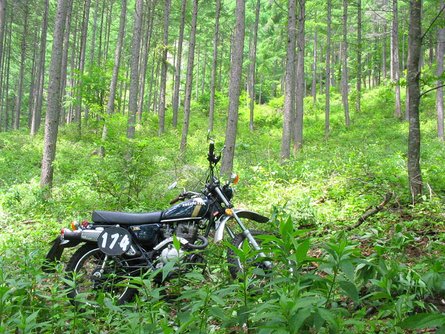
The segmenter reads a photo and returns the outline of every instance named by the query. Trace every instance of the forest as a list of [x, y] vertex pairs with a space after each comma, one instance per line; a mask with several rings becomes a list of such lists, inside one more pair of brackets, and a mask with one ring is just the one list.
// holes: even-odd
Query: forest
[[[445, 195], [444, 104], [445, 0], [311, 0], [119, 0], [0, 0], [0, 333], [358, 333], [445, 333]], [[93, 210], [145, 213], [166, 209], [182, 189], [193, 189], [206, 171], [209, 138], [215, 141], [216, 150], [223, 153], [217, 171], [223, 181], [233, 172], [241, 176], [233, 197], [234, 207], [252, 210], [270, 218], [266, 224], [249, 221], [248, 229], [266, 231], [276, 247], [267, 244], [282, 269], [268, 276], [263, 290], [251, 289], [261, 281], [257, 272], [248, 269], [233, 280], [227, 260], [228, 249], [247, 265], [248, 248], [232, 249], [228, 239], [219, 244], [210, 242], [205, 251], [207, 262], [204, 271], [192, 271], [164, 285], [152, 284], [157, 273], [148, 271], [130, 279], [139, 292], [131, 302], [121, 305], [108, 298], [99, 299], [94, 307], [84, 308], [82, 303], [72, 305], [68, 294], [74, 283], [63, 269], [75, 249], [67, 249], [52, 273], [44, 272], [44, 260], [53, 240], [73, 221], [90, 221]]]

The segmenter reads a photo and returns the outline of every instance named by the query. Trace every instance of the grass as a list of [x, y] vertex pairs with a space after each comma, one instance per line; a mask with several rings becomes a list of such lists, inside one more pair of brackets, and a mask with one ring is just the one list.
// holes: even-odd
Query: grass
[[[339, 96], [333, 94], [331, 131], [327, 139], [324, 133], [323, 96], [319, 97], [316, 106], [308, 99], [304, 133], [304, 148], [283, 165], [278, 164], [281, 141], [282, 118], [279, 113], [282, 98], [256, 108], [254, 133], [249, 131], [247, 106], [241, 107], [234, 169], [242, 179], [236, 187], [234, 204], [269, 215], [272, 219], [270, 224], [251, 228], [268, 230], [282, 237], [276, 240], [287, 252], [272, 250], [286, 267], [291, 253], [295, 275], [276, 274], [262, 294], [251, 293], [248, 283], [254, 283], [259, 274], [246, 272], [243, 281], [229, 280], [224, 247], [211, 244], [207, 253], [209, 266], [204, 275], [195, 273], [167, 287], [152, 287], [150, 272], [134, 281], [142, 287], [135, 303], [118, 307], [105, 298], [100, 308], [83, 312], [71, 306], [66, 296], [67, 287], [62, 265], [50, 276], [39, 269], [50, 242], [72, 219], [89, 220], [93, 209], [120, 210], [143, 212], [166, 209], [178, 190], [166, 190], [169, 184], [178, 179], [180, 187], [192, 188], [206, 167], [206, 109], [197, 103], [192, 114], [187, 152], [179, 155], [180, 130], [170, 129], [161, 137], [157, 136], [156, 117], [149, 115], [138, 129], [137, 139], [129, 142], [125, 137], [125, 119], [118, 116], [110, 120], [110, 140], [105, 144], [107, 155], [103, 160], [96, 155], [100, 143], [100, 126], [91, 122], [79, 140], [75, 129], [68, 126], [60, 130], [56, 163], [53, 196], [46, 199], [39, 186], [42, 134], [32, 139], [26, 131], [0, 134], [0, 333], [102, 333], [117, 331], [136, 333], [312, 333], [367, 333], [384, 332], [399, 333], [421, 327], [432, 328], [444, 326], [442, 300], [445, 290], [444, 223], [443, 204], [445, 184], [442, 174], [445, 151], [435, 135], [434, 110], [422, 109], [422, 152], [421, 163], [426, 189], [424, 202], [414, 207], [410, 203], [406, 164], [408, 125], [394, 118], [388, 91], [383, 88], [363, 93], [362, 113], [351, 112], [351, 126], [345, 129]], [[394, 197], [383, 211], [365, 221], [359, 228], [347, 231], [370, 206], [378, 205], [389, 191]], [[214, 136], [219, 149], [223, 146], [226, 112], [220, 108], [216, 114]], [[130, 162], [124, 156], [130, 147], [134, 153], [134, 160]], [[238, 249], [240, 258], [248, 256]]]

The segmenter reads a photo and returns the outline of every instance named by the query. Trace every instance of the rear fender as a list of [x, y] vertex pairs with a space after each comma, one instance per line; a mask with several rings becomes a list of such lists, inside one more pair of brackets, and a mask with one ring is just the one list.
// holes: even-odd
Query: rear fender
[[54, 272], [54, 264], [59, 262], [65, 248], [75, 247], [83, 241], [79, 240], [64, 240], [60, 234], [56, 239], [52, 241], [52, 246], [48, 252], [45, 258], [42, 270], [45, 272]]
[[[265, 223], [269, 221], [269, 218], [252, 211], [240, 209], [234, 209], [234, 211], [239, 218], [244, 218], [260, 223]], [[214, 243], [217, 243], [223, 239], [224, 230], [227, 222], [232, 219], [235, 219], [234, 216], [226, 215], [221, 216], [216, 223], [216, 228], [214, 240]]]

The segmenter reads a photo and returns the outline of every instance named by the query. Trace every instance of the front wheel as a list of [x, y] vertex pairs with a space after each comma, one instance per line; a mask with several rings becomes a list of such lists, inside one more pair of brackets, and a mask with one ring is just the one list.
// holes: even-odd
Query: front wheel
[[[98, 248], [97, 244], [87, 243], [82, 246], [73, 254], [66, 267], [67, 275], [70, 287], [68, 295], [73, 304], [86, 304], [92, 306], [97, 306], [97, 301], [105, 297], [112, 299], [119, 305], [131, 300], [136, 290], [129, 286], [129, 278], [123, 267], [126, 264], [125, 259], [106, 255]], [[75, 297], [82, 294], [77, 301]]]
[[[247, 268], [245, 267], [254, 267], [263, 269], [265, 271], [269, 270], [262, 261], [257, 261], [259, 255], [254, 255], [251, 257], [245, 259], [245, 261], [241, 261], [240, 257], [238, 256], [232, 248], [229, 248], [227, 253], [229, 266], [229, 270], [233, 279], [237, 278], [238, 274], [241, 272], [245, 272]], [[248, 241], [244, 234], [238, 234], [232, 241], [231, 243], [233, 247], [243, 251], [244, 245]], [[268, 235], [268, 233], [260, 231], [250, 231], [250, 232], [260, 246], [265, 244], [264, 239], [257, 237], [261, 236]], [[264, 254], [269, 258], [273, 258], [274, 256], [273, 252]], [[253, 245], [248, 244], [249, 249], [253, 252], [254, 250]], [[267, 247], [266, 245], [265, 250], [266, 251]]]

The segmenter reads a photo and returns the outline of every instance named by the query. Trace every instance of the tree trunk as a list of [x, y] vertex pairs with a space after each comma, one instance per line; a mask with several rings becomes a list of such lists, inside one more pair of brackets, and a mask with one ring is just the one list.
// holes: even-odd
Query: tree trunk
[[173, 118], [172, 125], [175, 129], [177, 127], [177, 123], [179, 107], [180, 95], [181, 71], [182, 53], [184, 34], [185, 21], [187, 0], [182, 0], [180, 26], [179, 36], [178, 41], [178, 45], [176, 57], [176, 67], [174, 87], [173, 100]]
[[347, 27], [348, 11], [348, 0], [343, 0], [343, 32], [342, 55], [342, 99], [345, 116], [345, 124], [348, 128], [350, 124], [349, 116], [348, 89], [349, 91], [348, 83], [348, 79], [347, 56], [348, 49], [347, 38], [347, 31], [348, 25]]
[[3, 97], [5, 77], [3, 74], [4, 66], [4, 62], [6, 58], [3, 52], [4, 33], [6, 24], [5, 24], [7, 1], [5, 0], [0, 0], [0, 133], [3, 129], [2, 118], [4, 108]]
[[235, 11], [236, 23], [236, 30], [232, 47], [232, 61], [230, 69], [229, 86], [229, 105], [228, 118], [226, 130], [225, 146], [225, 150], [221, 165], [221, 174], [226, 175], [230, 174], [233, 168], [233, 163], [236, 139], [237, 125], [238, 119], [239, 99], [241, 91], [243, 56], [245, 29], [245, 0], [236, 0], [236, 7]]
[[221, 0], [217, 0], [216, 16], [215, 21], [215, 28], [213, 48], [212, 69], [210, 89], [210, 95], [209, 118], [209, 131], [213, 131], [214, 107], [215, 109], [215, 97], [216, 85], [217, 63], [218, 55], [219, 21], [221, 9]]
[[289, 159], [290, 155], [291, 133], [293, 116], [295, 112], [295, 83], [296, 85], [295, 76], [296, 44], [296, 26], [297, 22], [296, 13], [297, 0], [289, 0], [288, 7], [288, 17], [287, 38], [286, 69], [284, 101], [283, 120], [283, 127], [281, 147], [280, 160], [282, 162]]
[[[312, 73], [311, 94], [313, 99], [313, 103], [314, 107], [316, 104], [317, 88], [316, 90], [317, 76], [317, 26], [315, 26], [314, 29], [314, 40], [313, 49], [314, 47], [313, 54], [313, 60]], [[315, 13], [315, 20], [317, 15]]]
[[23, 84], [25, 67], [26, 51], [27, 51], [26, 46], [26, 41], [28, 33], [28, 28], [29, 6], [29, 0], [26, 0], [24, 4], [24, 22], [21, 46], [20, 72], [18, 80], [17, 95], [15, 111], [14, 130], [18, 130], [20, 126], [20, 114], [22, 105], [23, 89]]
[[192, 90], [193, 80], [193, 72], [195, 52], [196, 28], [197, 24], [198, 4], [198, 0], [194, 0], [193, 3], [192, 19], [191, 26], [189, 49], [187, 71], [184, 107], [184, 115], [182, 136], [180, 149], [182, 153], [186, 151], [187, 143], [188, 130], [189, 126], [190, 110]]
[[[123, 39], [125, 31], [125, 27], [127, 6], [127, 0], [122, 0], [118, 38], [116, 46], [114, 62], [112, 78], [111, 77], [109, 97], [107, 104], [107, 114], [110, 115], [114, 113], [114, 110], [117, 86], [119, 70], [120, 68], [120, 61], [122, 50]], [[103, 128], [102, 137], [102, 141], [105, 142], [107, 138], [108, 129], [106, 124], [107, 120], [106, 119]], [[103, 146], [101, 146], [100, 151], [100, 156], [105, 156], [105, 150]]]
[[[436, 99], [437, 121], [437, 132], [438, 138], [442, 141], [444, 141], [444, 96], [443, 89], [444, 79], [438, 79], [436, 85], [438, 87], [436, 93]], [[444, 62], [445, 40], [445, 27], [441, 27], [443, 28], [438, 29], [438, 41], [437, 45], [436, 58], [437, 63], [436, 66], [436, 76], [439, 77], [444, 73]], [[441, 9], [445, 8], [445, 1], [443, 0], [441, 2]]]
[[149, 55], [151, 49], [152, 33], [153, 31], [154, 15], [151, 14], [154, 12], [154, 7], [156, 3], [150, 0], [148, 3], [148, 11], [147, 15], [148, 19], [147, 26], [147, 30], [145, 38], [145, 43], [143, 59], [141, 63], [141, 82], [139, 92], [138, 110], [138, 114], [137, 118], [139, 122], [142, 120], [142, 116], [144, 108], [146, 85], [147, 68]]
[[331, 59], [330, 60], [331, 46], [331, 19], [332, 1], [328, 0], [327, 28], [327, 35], [326, 58], [326, 81], [325, 86], [326, 84], [325, 91], [326, 91], [325, 98], [325, 135], [327, 139], [327, 137], [330, 131], [330, 87], [331, 69], [330, 65]]
[[393, 70], [392, 76], [393, 82], [395, 89], [395, 115], [398, 119], [402, 116], [401, 107], [400, 84], [399, 86], [400, 73], [399, 50], [398, 13], [398, 0], [393, 0], [393, 6], [392, 10], [393, 14], [392, 27], [392, 62], [393, 62], [392, 67], [392, 72]]
[[[68, 0], [69, 2], [67, 13], [66, 23], [64, 35], [64, 43], [62, 59], [62, 64], [61, 81], [60, 86], [61, 96], [64, 96], [66, 92], [67, 80], [68, 63], [69, 41], [70, 33], [71, 29], [72, 7], [73, 0]], [[61, 111], [62, 115], [59, 115], [61, 120], [67, 122], [66, 115], [66, 107], [62, 106]]]
[[409, 42], [407, 76], [409, 96], [409, 125], [408, 160], [408, 172], [409, 180], [413, 203], [418, 202], [423, 192], [422, 178], [420, 164], [420, 150], [421, 138], [419, 114], [420, 92], [420, 71], [419, 66], [422, 40], [421, 27], [421, 15], [422, 5], [420, 0], [410, 0]]
[[160, 82], [159, 101], [159, 134], [161, 135], [165, 130], [165, 96], [166, 92], [167, 70], [167, 52], [170, 17], [171, 0], [165, 0], [164, 19], [164, 30], [162, 50], [162, 62]]
[[306, 0], [299, 0], [299, 16], [298, 21], [297, 44], [297, 65], [296, 74], [297, 78], [296, 83], [296, 115], [294, 127], [294, 151], [297, 151], [301, 149], [303, 144], [303, 122], [305, 89], [305, 73], [304, 68], [305, 56], [305, 8]]
[[359, 113], [361, 110], [361, 84], [362, 76], [361, 78], [362, 72], [362, 63], [361, 65], [362, 59], [362, 15], [361, 0], [357, 0], [357, 11], [358, 9], [357, 16], [357, 81], [356, 86], [357, 92], [356, 111]]
[[254, 28], [254, 33], [252, 53], [252, 59], [250, 71], [250, 77], [249, 81], [250, 87], [249, 92], [250, 90], [250, 121], [249, 125], [250, 131], [254, 131], [254, 113], [255, 91], [255, 83], [256, 61], [258, 33], [259, 17], [261, 1], [257, 0], [256, 9], [256, 16]]
[[41, 187], [51, 189], [53, 178], [53, 162], [55, 158], [59, 119], [59, 112], [61, 105], [60, 83], [64, 35], [65, 23], [68, 6], [70, 2], [69, 0], [59, 0], [58, 3], [53, 38], [53, 43], [51, 59], [49, 71], [48, 99], [45, 123], [44, 148], [42, 163], [41, 179], [40, 184]]
[[81, 47], [79, 59], [79, 73], [80, 77], [77, 82], [78, 103], [76, 107], [75, 114], [75, 121], [77, 124], [78, 134], [80, 138], [82, 126], [81, 116], [82, 112], [82, 94], [83, 96], [82, 87], [82, 81], [81, 77], [83, 74], [85, 66], [86, 49], [88, 29], [90, 8], [91, 0], [86, 0], [83, 15], [82, 25], [81, 40]]
[[36, 83], [35, 88], [35, 97], [33, 105], [32, 117], [31, 128], [31, 136], [35, 136], [40, 128], [41, 117], [41, 113], [43, 98], [43, 90], [44, 82], [45, 66], [46, 46], [47, 34], [48, 22], [49, 0], [44, 0], [44, 7], [42, 29], [40, 42], [39, 59], [37, 67]]
[[136, 3], [134, 18], [134, 24], [132, 46], [131, 68], [130, 79], [129, 106], [129, 115], [127, 133], [128, 138], [135, 138], [135, 128], [137, 107], [139, 86], [139, 62], [141, 38], [142, 13], [143, 7], [143, 0], [137, 0]]

